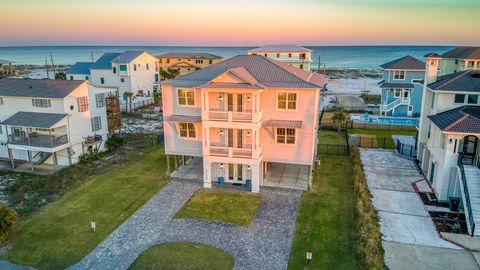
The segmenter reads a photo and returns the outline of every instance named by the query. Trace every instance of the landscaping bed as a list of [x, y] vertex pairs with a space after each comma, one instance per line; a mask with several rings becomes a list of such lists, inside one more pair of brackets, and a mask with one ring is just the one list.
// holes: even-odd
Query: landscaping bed
[[242, 226], [249, 226], [252, 222], [261, 200], [260, 195], [247, 192], [205, 189], [201, 189], [195, 193], [185, 205], [179, 210], [175, 216], [176, 219], [184, 218], [199, 219], [217, 221], [230, 223]]
[[201, 244], [181, 242], [173, 242], [157, 245], [149, 248], [140, 255], [129, 268], [129, 270], [146, 270], [150, 269], [155, 270], [160, 269], [179, 270], [183, 270], [187, 269], [192, 270], [198, 269], [199, 270], [207, 269], [212, 270], [224, 270], [233, 269], [234, 263], [234, 258], [228, 253], [215, 247]]
[[428, 213], [431, 217], [437, 230], [437, 231], [441, 232], [452, 233], [464, 234], [468, 234], [467, 226], [465, 218], [465, 214], [456, 212], [439, 212], [433, 211]]
[[371, 129], [349, 129], [348, 132], [350, 134], [373, 135], [376, 137], [374, 139], [368, 138], [362, 139], [362, 145], [366, 145], [371, 148], [376, 148], [395, 149], [395, 144], [393, 140], [392, 135], [400, 135], [415, 136], [417, 131], [399, 130], [393, 130]]

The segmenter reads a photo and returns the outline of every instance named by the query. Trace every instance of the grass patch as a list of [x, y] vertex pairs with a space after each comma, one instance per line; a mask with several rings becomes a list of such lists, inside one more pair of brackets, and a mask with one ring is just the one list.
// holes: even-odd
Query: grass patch
[[[149, 148], [122, 166], [112, 168], [95, 176], [89, 181], [84, 183], [76, 189], [63, 195], [59, 200], [48, 205], [20, 228], [12, 237], [12, 248], [4, 257], [17, 263], [29, 265], [42, 269], [63, 269], [78, 261], [94, 248], [125, 220], [165, 185], [169, 179], [165, 176], [166, 166], [163, 146], [156, 145]], [[89, 223], [96, 220], [97, 228], [95, 233], [91, 231]]]
[[179, 211], [175, 216], [175, 218], [184, 218], [199, 219], [219, 221], [235, 224], [242, 226], [246, 226], [250, 225], [254, 218], [257, 209], [260, 203], [261, 199], [260, 195], [244, 192], [219, 190], [201, 189], [194, 194], [190, 199]]
[[[335, 113], [334, 111], [325, 111], [323, 114], [322, 119], [322, 123], [332, 123], [333, 121], [332, 119]], [[345, 116], [345, 120], [349, 120], [350, 118], [350, 114], [346, 112], [343, 112], [343, 113]]]
[[401, 130], [393, 130], [371, 129], [350, 129], [347, 131], [351, 134], [358, 134], [375, 135], [377, 139], [377, 143], [379, 148], [392, 149], [396, 148], [394, 142], [392, 138], [392, 135], [401, 135], [414, 136], [416, 135], [416, 131]]
[[[355, 246], [355, 194], [353, 188], [351, 163], [348, 156], [320, 156], [321, 163], [315, 170], [313, 178], [313, 189], [302, 194], [300, 206], [297, 217], [294, 237], [289, 260], [289, 269], [356, 269], [361, 262]], [[307, 251], [313, 252], [312, 262], [307, 267], [306, 256]]]
[[357, 198], [355, 216], [356, 214], [355, 230], [357, 235], [356, 239], [358, 250], [363, 259], [363, 264], [366, 269], [385, 269], [383, 255], [384, 257], [384, 251], [382, 245], [382, 239], [379, 222], [378, 214], [373, 205], [370, 197], [372, 197], [368, 188], [358, 150], [354, 150], [351, 156], [351, 162], [353, 165], [353, 181], [355, 193]]
[[335, 145], [339, 144], [341, 145], [345, 145], [346, 143], [345, 133], [344, 132], [340, 132], [324, 130], [318, 130], [318, 134], [319, 144], [326, 144]]
[[233, 269], [234, 263], [234, 258], [228, 253], [215, 247], [206, 245], [182, 242], [172, 242], [151, 247], [142, 253], [129, 268], [131, 270], [145, 270], [150, 269], [154, 270], [159, 269], [180, 270], [189, 269], [193, 270], [198, 269], [198, 270], [205, 269], [214, 270]]

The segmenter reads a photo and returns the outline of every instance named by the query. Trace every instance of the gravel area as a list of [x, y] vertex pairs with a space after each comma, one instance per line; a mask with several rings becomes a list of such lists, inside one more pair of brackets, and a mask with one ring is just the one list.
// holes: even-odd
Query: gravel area
[[216, 246], [230, 253], [235, 259], [235, 269], [286, 269], [295, 225], [296, 214], [300, 199], [301, 191], [263, 187], [261, 191], [262, 201], [251, 226], [247, 227], [242, 227], [226, 223], [202, 220], [184, 219], [171, 219], [174, 215], [193, 194], [197, 190], [202, 187], [200, 182], [176, 179], [172, 179], [172, 181], [118, 228], [96, 248], [78, 263], [68, 269], [127, 269], [134, 260], [146, 249], [153, 245], [169, 242], [178, 241], [196, 242]]

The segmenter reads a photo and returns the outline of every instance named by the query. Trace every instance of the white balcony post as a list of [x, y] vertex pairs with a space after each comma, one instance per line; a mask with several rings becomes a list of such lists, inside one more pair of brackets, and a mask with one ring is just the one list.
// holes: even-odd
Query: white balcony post
[[251, 185], [252, 183], [251, 190], [252, 192], [257, 193], [259, 192], [260, 180], [260, 167], [257, 163], [257, 165], [251, 165]]
[[211, 163], [209, 160], [205, 160], [204, 158], [203, 166], [204, 174], [203, 187], [206, 188], [211, 188]]

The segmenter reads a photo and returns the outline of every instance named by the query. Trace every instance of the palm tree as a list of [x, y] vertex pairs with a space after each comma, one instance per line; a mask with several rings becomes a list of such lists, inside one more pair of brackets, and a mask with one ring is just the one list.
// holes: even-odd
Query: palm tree
[[334, 113], [331, 119], [332, 119], [333, 122], [337, 124], [337, 132], [340, 132], [341, 124], [346, 121], [345, 113], [344, 115], [343, 110], [339, 109], [341, 110], [339, 110], [335, 112]]
[[128, 105], [129, 110], [128, 111], [126, 106], [126, 111], [129, 112], [133, 111], [132, 110], [132, 98], [134, 94], [133, 92], [127, 91], [124, 94], [125, 97], [127, 97], [127, 102], [129, 106]]
[[167, 70], [161, 69], [160, 70], [160, 75], [163, 81], [164, 80], [173, 79], [179, 75], [180, 73], [180, 71], [176, 69], [170, 68], [170, 66]]

